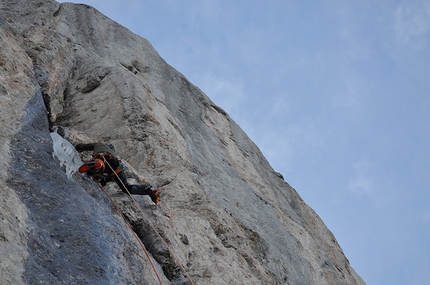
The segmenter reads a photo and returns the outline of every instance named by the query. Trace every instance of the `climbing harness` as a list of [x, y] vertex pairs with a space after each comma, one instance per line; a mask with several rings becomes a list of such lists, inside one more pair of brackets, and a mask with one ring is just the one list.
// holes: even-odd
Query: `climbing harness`
[[[129, 196], [142, 214], [142, 215], [153, 230], [172, 255], [176, 262], [189, 280], [192, 285], [194, 285], [194, 283], [189, 275], [176, 256], [173, 251], [168, 245], [167, 243], [159, 233], [153, 224], [146, 215], [138, 203], [131, 194], [126, 186], [123, 182], [119, 177], [118, 174], [121, 170], [117, 173], [106, 159], [102, 153], [96, 158], [103, 159], [104, 165], [107, 165], [112, 172], [111, 175], [116, 176], [121, 183], [124, 188]], [[145, 252], [156, 274], [160, 284], [162, 284], [161, 280], [157, 272], [147, 251], [142, 242], [132, 228], [130, 224], [126, 221], [127, 224], [132, 231], [135, 236], [138, 240]], [[125, 216], [120, 209], [109, 195], [97, 181], [93, 177], [93, 179], [99, 186], [104, 193], [119, 211], [121, 215], [125, 218]]]
[[118, 176], [118, 174], [123, 170], [120, 168], [118, 168], [115, 170], [110, 174], [108, 175], [112, 177], [114, 176]]

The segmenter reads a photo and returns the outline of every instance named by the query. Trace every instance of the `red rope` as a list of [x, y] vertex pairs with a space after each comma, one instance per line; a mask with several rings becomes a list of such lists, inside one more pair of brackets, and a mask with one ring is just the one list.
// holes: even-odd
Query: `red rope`
[[151, 265], [156, 276], [159, 281], [160, 285], [162, 285], [162, 282], [160, 277], [150, 256], [144, 245], [133, 229], [130, 224], [125, 218], [126, 218], [122, 211], [119, 207], [115, 202], [94, 177], [92, 177], [92, 178], [103, 192], [109, 199], [124, 219], [124, 220], [131, 231], [140, 245], [148, 259]]
[[106, 159], [103, 157], [105, 162], [109, 167], [114, 174], [115, 172], [115, 174], [126, 190], [129, 195], [140, 211], [148, 223], [166, 247], [174, 258], [175, 260], [189, 280], [192, 285], [195, 285], [191, 278], [176, 256], [173, 251], [168, 245], [167, 243], [159, 233], [156, 229], [152, 222], [151, 222], [143, 211], [138, 203], [130, 193], [127, 188], [119, 177], [118, 175]]

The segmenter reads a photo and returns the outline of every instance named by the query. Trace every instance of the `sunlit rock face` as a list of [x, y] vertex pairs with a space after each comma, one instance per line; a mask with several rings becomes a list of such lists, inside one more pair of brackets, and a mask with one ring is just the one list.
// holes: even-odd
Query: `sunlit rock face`
[[[0, 3], [0, 181], [0, 284], [159, 284], [150, 262], [123, 218], [100, 188], [89, 178], [73, 171], [67, 159], [57, 153], [60, 140], [50, 135], [54, 130], [72, 144], [100, 141], [113, 143], [127, 166], [127, 174], [131, 179], [148, 182], [160, 191], [162, 200], [159, 205], [153, 204], [147, 196], [127, 196], [113, 183], [104, 188], [122, 211], [153, 258], [153, 264], [164, 284], [365, 284], [349, 264], [335, 238], [318, 216], [268, 163], [258, 148], [229, 116], [200, 90], [162, 59], [148, 41], [134, 34], [87, 5], [61, 4], [51, 0], [27, 1], [8, 0]], [[65, 142], [62, 149], [76, 162], [76, 155]], [[83, 152], [82, 159], [87, 160], [89, 155]]]

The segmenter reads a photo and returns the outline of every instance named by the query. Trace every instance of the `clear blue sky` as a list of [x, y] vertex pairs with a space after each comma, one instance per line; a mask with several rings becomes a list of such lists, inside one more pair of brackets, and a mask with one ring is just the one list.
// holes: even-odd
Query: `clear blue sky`
[[353, 267], [368, 285], [421, 285], [430, 283], [430, 37], [430, 2], [417, 0], [381, 1], [362, 0], [358, 1], [224, 0], [82, 0], [137, 34], [149, 40], [164, 59], [203, 91], [216, 103], [228, 112], [260, 148], [275, 170], [282, 173], [285, 178], [320, 216], [336, 237]]

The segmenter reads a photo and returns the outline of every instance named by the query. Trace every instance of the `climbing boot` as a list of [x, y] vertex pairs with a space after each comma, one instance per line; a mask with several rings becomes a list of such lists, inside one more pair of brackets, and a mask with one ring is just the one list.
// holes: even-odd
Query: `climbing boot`
[[153, 190], [149, 195], [152, 201], [156, 204], [158, 204], [160, 200], [160, 196], [158, 190]]

